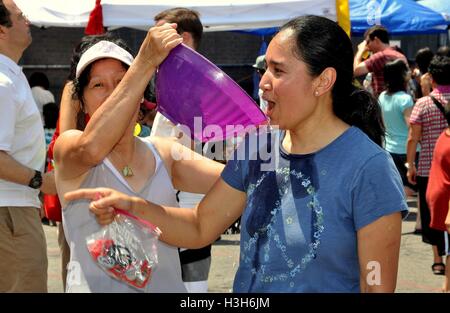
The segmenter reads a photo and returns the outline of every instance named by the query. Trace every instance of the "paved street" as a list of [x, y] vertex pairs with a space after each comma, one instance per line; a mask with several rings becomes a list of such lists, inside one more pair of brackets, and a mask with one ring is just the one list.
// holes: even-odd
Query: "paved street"
[[[403, 222], [402, 237], [397, 292], [418, 293], [440, 292], [443, 276], [436, 276], [431, 272], [432, 256], [431, 247], [421, 242], [421, 236], [413, 234], [415, 223], [415, 218], [417, 210], [415, 201], [409, 201], [410, 209], [410, 214]], [[220, 240], [213, 245], [212, 254], [212, 263], [209, 282], [209, 292], [231, 292], [232, 284], [237, 267], [239, 255], [239, 235], [222, 235]], [[48, 275], [49, 279], [49, 292], [62, 292], [62, 286], [60, 270], [60, 260], [56, 234], [57, 227], [44, 226], [47, 238], [48, 247], [49, 267]]]

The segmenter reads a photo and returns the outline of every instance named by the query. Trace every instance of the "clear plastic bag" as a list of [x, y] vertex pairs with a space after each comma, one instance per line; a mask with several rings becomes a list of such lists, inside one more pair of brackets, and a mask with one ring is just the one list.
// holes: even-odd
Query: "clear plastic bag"
[[138, 289], [144, 289], [151, 279], [152, 272], [158, 261], [157, 242], [161, 232], [158, 228], [148, 222], [138, 218], [125, 211], [116, 208], [116, 213], [115, 220], [110, 224], [102, 228], [102, 230], [86, 238], [87, 247], [93, 259], [106, 273], [114, 278]]

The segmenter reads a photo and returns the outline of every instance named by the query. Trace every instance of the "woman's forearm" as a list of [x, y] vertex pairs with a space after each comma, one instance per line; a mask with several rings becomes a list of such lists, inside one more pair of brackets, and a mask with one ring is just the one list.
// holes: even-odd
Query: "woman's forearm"
[[159, 239], [170, 245], [180, 247], [194, 249], [203, 247], [209, 244], [203, 237], [197, 218], [197, 209], [186, 209], [174, 207], [164, 207], [150, 202], [138, 197], [134, 197], [132, 207], [130, 211], [133, 214], [152, 223], [160, 229], [162, 233]]

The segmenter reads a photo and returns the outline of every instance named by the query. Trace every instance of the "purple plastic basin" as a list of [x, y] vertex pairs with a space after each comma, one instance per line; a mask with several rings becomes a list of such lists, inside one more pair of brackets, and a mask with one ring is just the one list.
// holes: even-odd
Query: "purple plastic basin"
[[[176, 125], [183, 125], [189, 127], [192, 139], [197, 139], [203, 142], [214, 140], [223, 140], [233, 135], [233, 125], [241, 125], [245, 127], [252, 125], [266, 124], [267, 118], [260, 108], [244, 90], [226, 74], [203, 56], [181, 43], [170, 52], [168, 56], [160, 66], [158, 71], [156, 83], [156, 93], [158, 110], [172, 122]], [[201, 117], [201, 126], [194, 127], [194, 117]]]

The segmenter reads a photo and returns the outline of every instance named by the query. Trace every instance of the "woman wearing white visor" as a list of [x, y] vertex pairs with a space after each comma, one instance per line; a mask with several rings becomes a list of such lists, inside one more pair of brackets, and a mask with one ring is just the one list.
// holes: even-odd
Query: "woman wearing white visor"
[[[174, 47], [183, 41], [175, 30], [176, 24], [167, 24], [150, 29], [135, 60], [124, 48], [110, 41], [100, 41], [84, 51], [78, 64], [74, 84], [74, 96], [79, 100], [82, 111], [91, 117], [84, 130], [69, 130], [60, 135], [55, 145], [54, 152], [56, 164], [56, 181], [59, 195], [83, 187], [108, 186], [119, 190], [131, 196], [141, 197], [167, 205], [177, 205], [173, 188], [199, 193], [206, 193], [218, 177], [222, 169], [222, 165], [198, 156], [201, 161], [174, 161], [171, 153], [174, 143], [157, 138], [145, 141], [133, 135], [134, 128], [145, 88], [157, 67]], [[135, 292], [137, 289], [106, 275], [91, 257], [86, 246], [86, 237], [102, 229], [90, 212], [86, 201], [74, 201], [67, 204], [61, 196], [64, 228], [71, 251], [71, 260], [67, 277], [67, 292]], [[144, 292], [186, 292], [182, 280], [177, 248], [158, 242], [158, 266], [154, 269], [150, 282], [145, 286]], [[180, 145], [177, 151], [184, 152], [184, 148]]]

